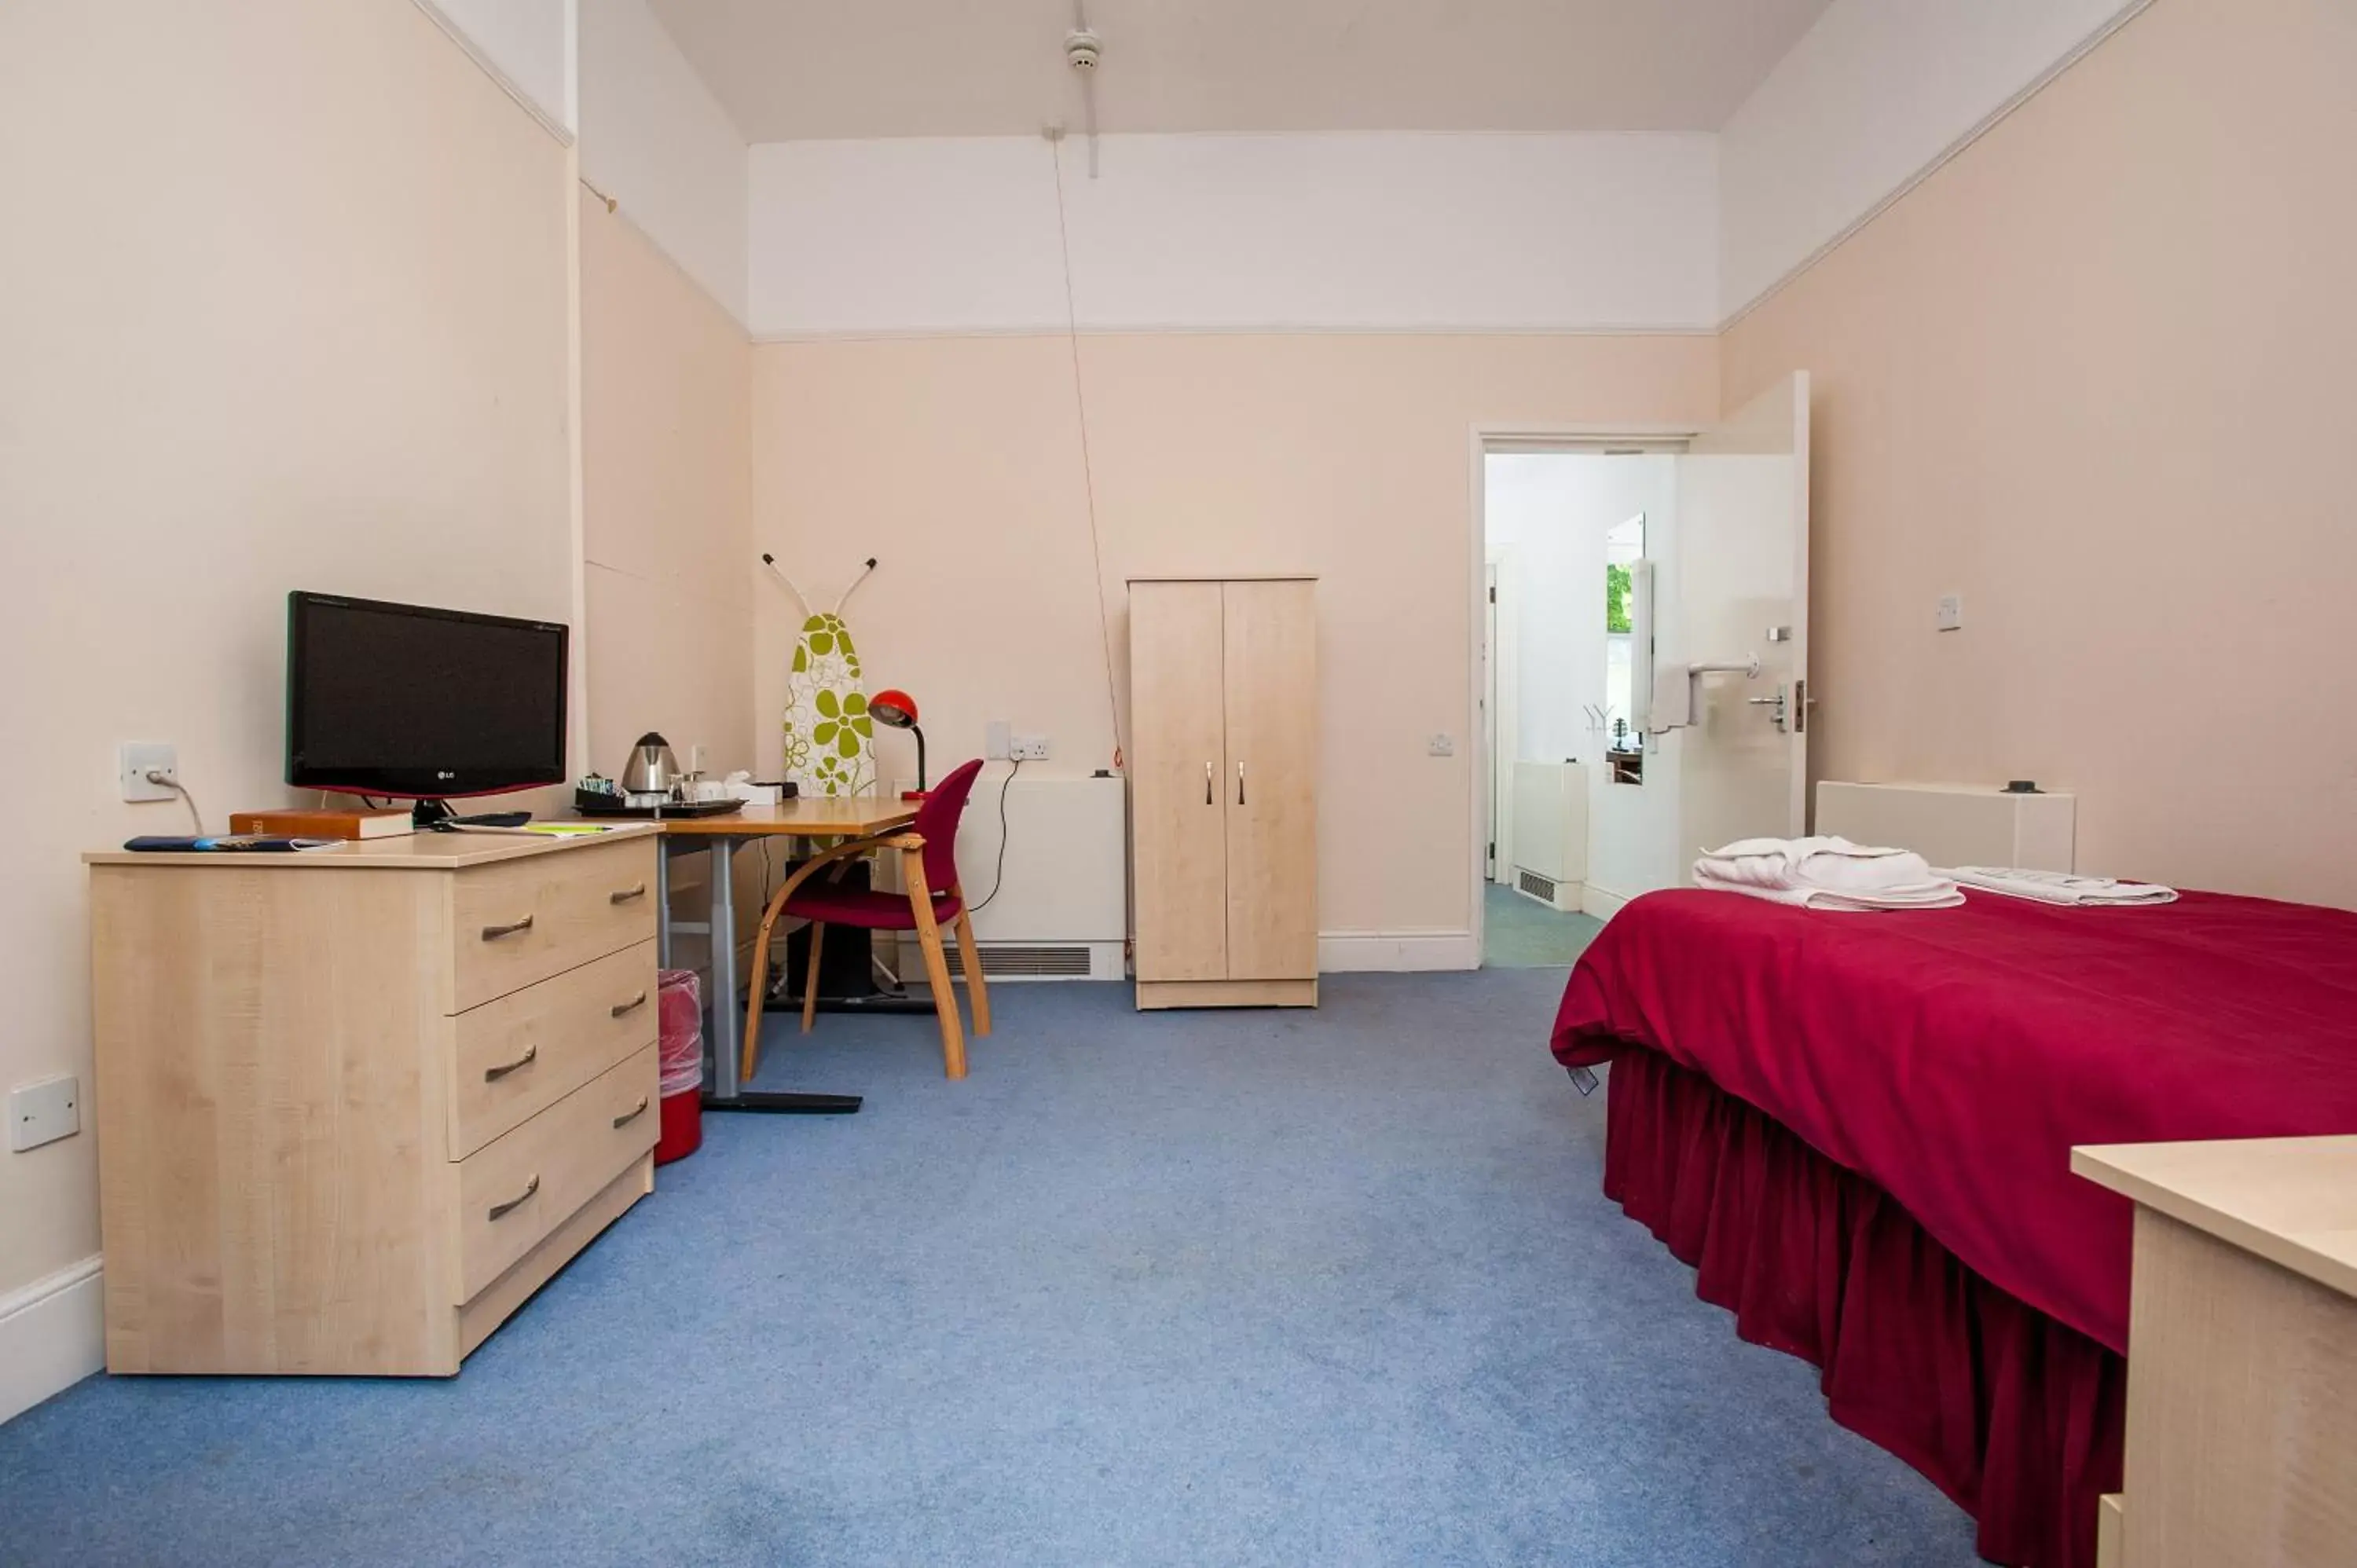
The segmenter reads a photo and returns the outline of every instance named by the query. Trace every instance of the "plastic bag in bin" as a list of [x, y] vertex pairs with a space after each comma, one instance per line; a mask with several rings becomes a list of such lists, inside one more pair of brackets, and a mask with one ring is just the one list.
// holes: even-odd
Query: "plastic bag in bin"
[[659, 1056], [662, 1095], [668, 1097], [699, 1088], [703, 1075], [702, 1009], [699, 974], [694, 970], [666, 969], [659, 971]]

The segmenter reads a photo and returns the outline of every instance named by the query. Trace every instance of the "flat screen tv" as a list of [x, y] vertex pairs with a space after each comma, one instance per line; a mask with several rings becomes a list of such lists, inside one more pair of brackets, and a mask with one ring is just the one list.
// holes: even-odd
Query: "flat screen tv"
[[428, 799], [490, 793], [563, 782], [566, 776], [567, 628], [565, 625], [298, 591], [288, 596], [286, 781], [294, 787]]

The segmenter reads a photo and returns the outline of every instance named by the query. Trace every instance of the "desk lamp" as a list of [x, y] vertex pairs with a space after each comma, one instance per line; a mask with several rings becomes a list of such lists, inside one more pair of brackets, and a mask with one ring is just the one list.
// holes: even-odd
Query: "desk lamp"
[[868, 713], [875, 721], [890, 727], [909, 730], [915, 737], [918, 759], [918, 778], [916, 789], [901, 791], [902, 800], [921, 800], [926, 794], [926, 757], [924, 737], [918, 722], [918, 707], [910, 694], [898, 689], [888, 688], [874, 694], [868, 703]]

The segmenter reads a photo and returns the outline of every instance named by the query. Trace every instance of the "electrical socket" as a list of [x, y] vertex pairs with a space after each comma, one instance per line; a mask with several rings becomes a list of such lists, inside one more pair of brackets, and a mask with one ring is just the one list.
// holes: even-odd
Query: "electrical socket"
[[985, 725], [985, 760], [1006, 760], [1009, 758], [1011, 743], [1009, 723], [1004, 720], [991, 720]]
[[122, 799], [127, 801], [170, 800], [178, 791], [167, 786], [151, 781], [146, 775], [155, 770], [178, 782], [177, 745], [167, 742], [126, 742], [120, 745], [118, 753]]
[[1452, 736], [1446, 733], [1436, 732], [1427, 738], [1427, 752], [1429, 756], [1437, 757], [1453, 757], [1455, 753], [1455, 744]]
[[80, 1093], [79, 1079], [70, 1074], [23, 1086], [10, 1093], [7, 1110], [11, 1149], [19, 1153], [79, 1133], [81, 1125], [79, 1108]]
[[1011, 739], [1008, 756], [1015, 760], [1044, 761], [1050, 757], [1050, 738], [1045, 736], [1015, 736]]

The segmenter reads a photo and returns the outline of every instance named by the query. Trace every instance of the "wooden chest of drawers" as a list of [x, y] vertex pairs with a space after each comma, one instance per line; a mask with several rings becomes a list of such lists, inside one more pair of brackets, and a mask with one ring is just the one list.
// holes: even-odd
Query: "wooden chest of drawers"
[[291, 855], [91, 855], [93, 1001], [108, 1367], [113, 1372], [453, 1375], [465, 1357], [575, 1253], [651, 1188], [658, 1084], [653, 834], [635, 832], [563, 840], [482, 835], [423, 835]]

